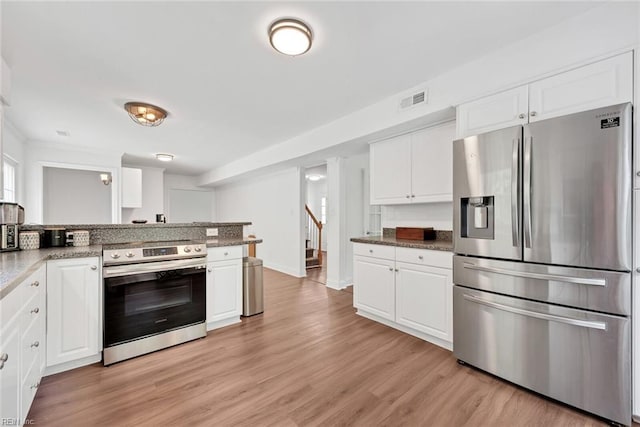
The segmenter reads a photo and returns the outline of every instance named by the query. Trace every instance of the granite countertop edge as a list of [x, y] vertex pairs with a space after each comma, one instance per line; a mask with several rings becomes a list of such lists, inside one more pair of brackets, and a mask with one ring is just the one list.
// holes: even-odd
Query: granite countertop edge
[[399, 247], [445, 251], [452, 252], [453, 250], [453, 242], [449, 240], [430, 240], [424, 241], [400, 239], [396, 239], [395, 237], [371, 236], [367, 236], [361, 237], [350, 238], [351, 242], [357, 243], [374, 244]]
[[92, 245], [83, 247], [74, 247], [52, 248], [23, 251], [8, 252], [0, 254], [0, 301], [39, 268], [43, 263], [50, 260], [91, 257], [102, 257], [102, 245]]
[[256, 244], [264, 242], [263, 240], [258, 238], [241, 238], [243, 239], [235, 238], [224, 238], [220, 239], [209, 239], [205, 241], [207, 248], [221, 247], [242, 245], [254, 243]]
[[194, 222], [192, 223], [157, 223], [135, 224], [48, 224], [44, 225], [40, 224], [25, 224], [20, 226], [20, 230], [39, 230], [43, 228], [61, 228], [78, 230], [85, 229], [119, 229], [142, 228], [178, 228], [201, 227], [214, 228], [218, 227], [241, 226], [251, 225], [251, 222]]

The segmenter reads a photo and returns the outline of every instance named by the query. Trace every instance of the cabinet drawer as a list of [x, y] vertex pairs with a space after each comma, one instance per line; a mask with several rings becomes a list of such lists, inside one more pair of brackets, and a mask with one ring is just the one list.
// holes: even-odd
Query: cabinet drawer
[[46, 299], [44, 294], [38, 293], [34, 295], [33, 294], [30, 300], [26, 301], [20, 313], [20, 321], [21, 329], [24, 333], [40, 318], [44, 319], [46, 315]]
[[354, 243], [354, 254], [364, 256], [380, 258], [394, 260], [396, 255], [396, 247], [392, 246], [384, 245], [368, 244]]
[[447, 251], [443, 251], [420, 249], [398, 247], [396, 250], [396, 261], [421, 265], [425, 265], [449, 269], [452, 269], [452, 253]]
[[39, 361], [35, 364], [39, 366], [39, 362], [44, 351], [45, 341], [45, 326], [44, 317], [40, 317], [35, 319], [35, 320], [25, 332], [22, 339], [22, 373], [21, 378], [25, 378], [28, 370], [36, 359]]
[[208, 248], [207, 255], [208, 255], [207, 262], [242, 258], [243, 255], [242, 246], [228, 246], [225, 247]]
[[26, 302], [32, 299], [35, 295], [39, 295], [44, 296], [45, 292], [46, 276], [46, 271], [44, 266], [41, 267], [21, 284], [23, 288], [23, 301]]
[[14, 289], [1, 300], [0, 301], [0, 327], [9, 324], [12, 319], [17, 317], [19, 313], [23, 303], [23, 298], [22, 294], [24, 289], [22, 285], [20, 285]]
[[26, 419], [32, 403], [40, 383], [41, 378], [39, 368], [35, 363], [30, 366], [30, 368], [22, 381], [21, 394], [21, 399], [22, 403], [21, 408], [22, 420]]

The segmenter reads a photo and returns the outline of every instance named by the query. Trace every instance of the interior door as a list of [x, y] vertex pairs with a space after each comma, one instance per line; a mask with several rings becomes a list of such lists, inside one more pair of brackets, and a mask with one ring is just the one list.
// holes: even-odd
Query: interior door
[[496, 258], [520, 260], [522, 256], [521, 221], [520, 197], [521, 191], [521, 163], [520, 158], [521, 150], [522, 126], [517, 126], [509, 128], [453, 141], [454, 251], [459, 254], [483, 256]]
[[632, 176], [631, 103], [612, 106], [537, 122], [525, 126], [523, 182], [524, 212], [524, 261], [540, 263], [626, 271], [631, 271], [631, 216]]

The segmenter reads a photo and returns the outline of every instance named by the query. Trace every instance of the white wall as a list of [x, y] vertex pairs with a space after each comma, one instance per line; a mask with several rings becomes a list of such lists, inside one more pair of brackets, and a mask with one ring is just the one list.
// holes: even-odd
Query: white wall
[[25, 172], [25, 149], [26, 139], [14, 125], [5, 118], [3, 121], [2, 137], [3, 153], [12, 159], [17, 162], [16, 173], [16, 202], [24, 206]]
[[103, 184], [100, 178], [100, 171], [91, 171], [45, 167], [43, 174], [44, 185], [43, 220], [43, 224], [94, 224], [111, 223], [112, 210], [111, 205], [111, 187]]
[[[164, 211], [167, 216], [167, 222], [216, 221], [215, 202], [215, 191], [211, 188], [201, 187], [197, 186], [198, 180], [197, 176], [192, 176], [164, 173]], [[192, 217], [186, 217], [182, 214], [196, 209], [202, 210], [202, 212], [193, 212]], [[177, 219], [173, 213], [177, 211], [180, 212]], [[207, 201], [208, 207], [201, 206]], [[181, 206], [175, 206], [178, 202]]]
[[[635, 48], [640, 42], [638, 19], [640, 4], [636, 2], [608, 2], [584, 13], [469, 63], [445, 73], [410, 90], [392, 96], [377, 103], [313, 130], [225, 165], [202, 175], [199, 180], [203, 184], [214, 184], [246, 173], [337, 146], [346, 142], [367, 138], [393, 127], [412, 122], [434, 113], [473, 99], [586, 64], [621, 51]], [[428, 87], [429, 95], [428, 105], [408, 111], [399, 112], [397, 107], [399, 99], [419, 88]]]
[[382, 206], [382, 228], [408, 227], [432, 227], [439, 230], [452, 230], [452, 220], [453, 210], [452, 203], [422, 203], [424, 204], [402, 205], [392, 205]]
[[112, 205], [114, 221], [119, 223], [120, 215], [120, 177], [121, 157], [123, 153], [106, 150], [100, 150], [83, 148], [62, 144], [28, 141], [25, 147], [25, 187], [24, 197], [25, 223], [42, 223], [43, 219], [43, 165], [62, 167], [69, 165], [82, 165], [87, 166], [86, 170], [103, 170], [112, 173], [113, 181], [111, 185], [112, 189]]
[[305, 276], [303, 224], [304, 194], [304, 174], [300, 168], [291, 168], [257, 178], [221, 186], [216, 188], [216, 221], [249, 221], [253, 224], [244, 229], [247, 234], [253, 233], [259, 238], [265, 239], [263, 243], [257, 245], [257, 257], [262, 258], [265, 266], [297, 277]]
[[123, 208], [121, 222], [124, 224], [131, 223], [132, 220], [146, 220], [150, 223], [156, 222], [156, 214], [164, 213], [164, 168], [158, 168], [144, 167], [134, 166], [142, 170], [142, 208]]

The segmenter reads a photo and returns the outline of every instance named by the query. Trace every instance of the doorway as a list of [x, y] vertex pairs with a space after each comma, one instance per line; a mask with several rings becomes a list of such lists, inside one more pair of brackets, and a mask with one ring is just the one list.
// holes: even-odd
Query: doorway
[[326, 267], [327, 255], [326, 251], [327, 245], [326, 233], [327, 223], [327, 163], [305, 169], [306, 194], [305, 207], [305, 234], [304, 232], [305, 243], [304, 247], [305, 253], [305, 262], [308, 278], [326, 284]]

